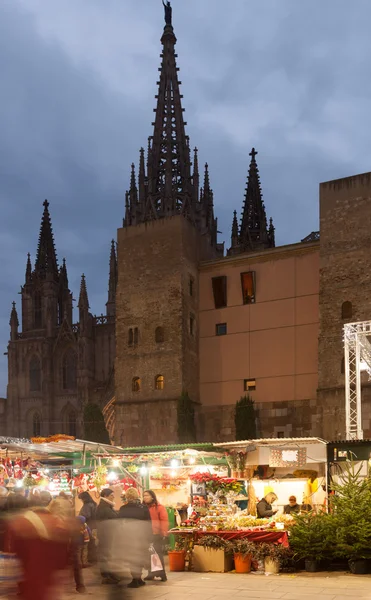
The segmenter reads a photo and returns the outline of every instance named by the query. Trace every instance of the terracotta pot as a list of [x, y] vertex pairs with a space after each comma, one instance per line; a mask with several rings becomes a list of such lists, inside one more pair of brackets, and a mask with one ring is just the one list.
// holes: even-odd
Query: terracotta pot
[[245, 555], [238, 553], [234, 553], [234, 559], [235, 569], [236, 573], [250, 573], [251, 571], [251, 566], [252, 556], [250, 555]]
[[186, 555], [185, 551], [169, 551], [168, 553], [169, 565], [169, 570], [172, 572], [180, 572], [185, 570], [185, 559]]

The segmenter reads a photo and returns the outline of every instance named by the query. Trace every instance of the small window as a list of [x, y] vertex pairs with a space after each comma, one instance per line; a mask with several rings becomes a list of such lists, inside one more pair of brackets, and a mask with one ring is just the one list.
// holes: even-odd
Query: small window
[[252, 271], [248, 272], [241, 273], [241, 284], [242, 290], [243, 304], [249, 304], [255, 302], [255, 272]]
[[155, 331], [155, 342], [158, 343], [163, 343], [164, 341], [164, 331], [163, 327], [157, 327]]
[[134, 341], [134, 333], [132, 328], [131, 327], [128, 331], [128, 345], [131, 346], [133, 345]]
[[342, 304], [341, 311], [342, 319], [345, 320], [351, 319], [352, 317], [352, 304], [350, 301], [346, 301]]
[[164, 376], [160, 375], [157, 375], [155, 379], [155, 389], [158, 390], [163, 390], [164, 388]]
[[41, 295], [37, 292], [34, 297], [34, 325], [35, 329], [41, 329], [42, 327], [42, 302]]
[[193, 315], [191, 315], [189, 321], [189, 331], [191, 336], [194, 336], [195, 330], [195, 319]]
[[138, 377], [134, 377], [132, 380], [132, 391], [135, 392], [139, 392], [141, 389], [141, 379]]
[[218, 323], [220, 324], [216, 324], [216, 335], [219, 336], [226, 335], [227, 333], [227, 323]]
[[40, 437], [41, 433], [41, 419], [39, 414], [38, 413], [34, 413], [33, 418], [33, 437]]
[[341, 361], [341, 374], [345, 374], [345, 358], [343, 357]]
[[30, 391], [32, 392], [41, 391], [41, 367], [39, 357], [35, 356], [31, 358], [29, 365], [29, 377]]
[[189, 282], [189, 295], [192, 297], [194, 294], [194, 278], [191, 276], [190, 275]]
[[277, 438], [284, 438], [285, 436], [285, 432], [283, 431], [278, 431], [277, 434]]
[[212, 278], [212, 284], [214, 300], [214, 304], [216, 309], [222, 308], [227, 306], [227, 276], [221, 276]]
[[244, 382], [244, 391], [247, 392], [256, 390], [256, 380], [254, 379], [245, 379]]

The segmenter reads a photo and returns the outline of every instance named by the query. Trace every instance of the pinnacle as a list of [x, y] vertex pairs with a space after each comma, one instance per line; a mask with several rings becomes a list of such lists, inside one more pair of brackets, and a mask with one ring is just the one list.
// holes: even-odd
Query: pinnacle
[[35, 271], [40, 277], [45, 277], [47, 273], [52, 275], [56, 280], [58, 277], [58, 266], [56, 252], [55, 250], [53, 233], [49, 211], [49, 203], [46, 199], [43, 203], [44, 209], [41, 224], [35, 266]]
[[89, 304], [87, 291], [85, 275], [83, 273], [81, 277], [80, 292], [78, 306], [79, 309], [89, 309]]

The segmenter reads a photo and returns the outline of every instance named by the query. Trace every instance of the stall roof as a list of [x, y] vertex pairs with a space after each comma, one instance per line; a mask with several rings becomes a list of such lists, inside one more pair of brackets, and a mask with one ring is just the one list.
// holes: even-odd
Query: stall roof
[[153, 446], [131, 447], [121, 449], [123, 454], [139, 454], [150, 453], [173, 452], [177, 452], [185, 450], [196, 450], [200, 452], [211, 452], [215, 451], [215, 444], [211, 443], [195, 443], [191, 444], [180, 444], [157, 446]]
[[123, 454], [123, 449], [120, 447], [83, 440], [64, 440], [52, 441], [38, 444], [25, 439], [10, 438], [0, 437], [0, 449], [9, 453], [22, 453], [35, 456], [39, 456], [51, 454], [56, 456], [86, 452], [103, 455], [108, 455]]
[[251, 445], [259, 446], [274, 445], [282, 446], [287, 445], [307, 444], [305, 445], [320, 443], [326, 445], [327, 443], [326, 441], [320, 438], [308, 437], [309, 438], [299, 437], [292, 437], [290, 438], [264, 438], [249, 440], [228, 442], [216, 443], [215, 442], [214, 447], [219, 447], [228, 449], [233, 448], [245, 447]]

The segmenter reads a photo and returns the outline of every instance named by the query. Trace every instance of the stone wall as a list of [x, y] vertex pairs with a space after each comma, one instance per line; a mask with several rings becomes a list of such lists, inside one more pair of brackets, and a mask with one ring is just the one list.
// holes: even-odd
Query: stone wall
[[[345, 437], [345, 377], [340, 366], [344, 355], [343, 344], [343, 327], [345, 323], [371, 319], [371, 238], [370, 233], [371, 211], [371, 173], [365, 174], [320, 184], [320, 324], [318, 361], [319, 367], [318, 412], [323, 415], [321, 435], [329, 440]], [[365, 430], [370, 431], [369, 391], [365, 388], [363, 396]], [[352, 302], [352, 312], [347, 319], [342, 319], [342, 306], [344, 302]]]

